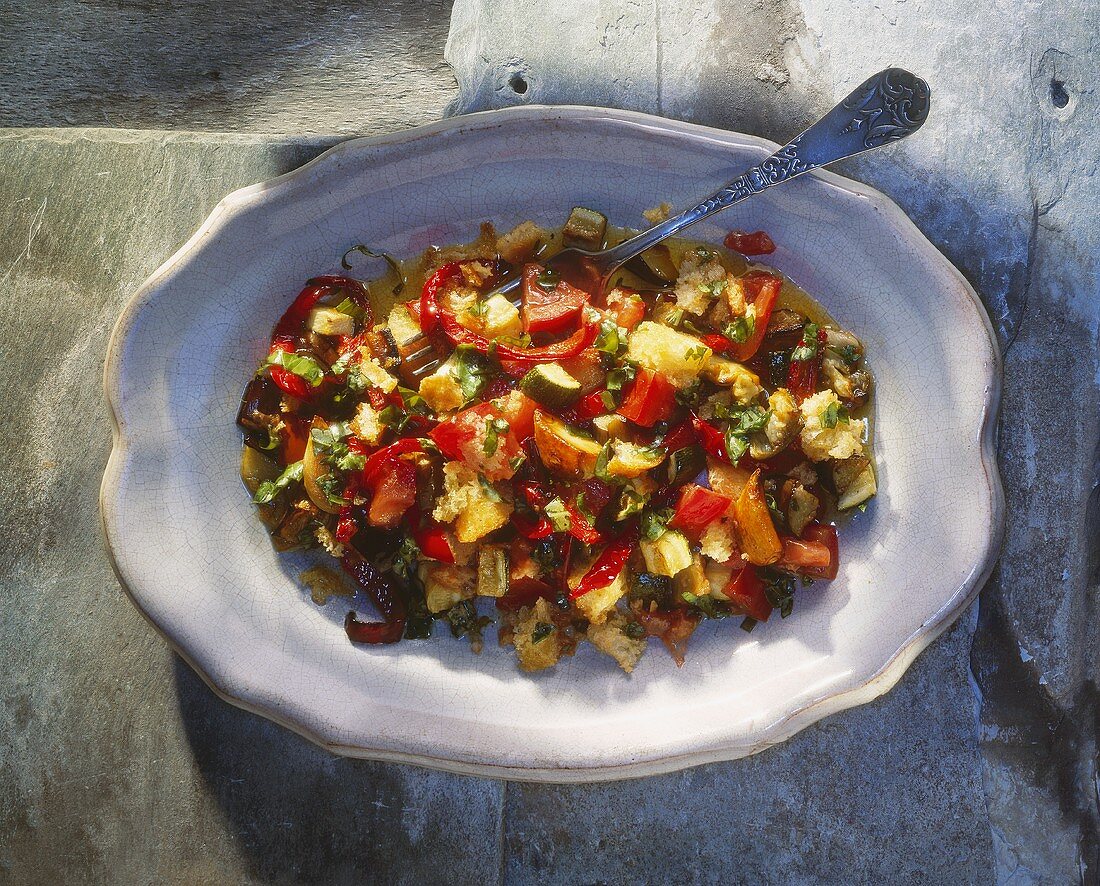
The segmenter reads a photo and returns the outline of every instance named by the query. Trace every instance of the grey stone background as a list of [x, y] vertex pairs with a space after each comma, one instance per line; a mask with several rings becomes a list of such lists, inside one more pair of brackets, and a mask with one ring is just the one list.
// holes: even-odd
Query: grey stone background
[[[0, 2], [0, 433], [7, 458], [0, 480], [0, 824], [0, 881], [18, 883], [396, 882], [511, 883], [1098, 883], [1097, 658], [1096, 602], [1100, 540], [1100, 276], [1097, 268], [1098, 0], [1060, 4], [805, 0], [612, 1], [564, 6], [486, 1], [292, 4], [65, 0], [49, 4]], [[977, 287], [995, 321], [1007, 362], [999, 453], [1010, 508], [1004, 557], [980, 599], [879, 702], [832, 717], [758, 757], [645, 780], [595, 786], [531, 786], [334, 758], [270, 723], [219, 702], [128, 604], [108, 565], [98, 529], [97, 490], [110, 441], [101, 392], [102, 357], [113, 320], [138, 283], [180, 245], [226, 191], [296, 167], [341, 137], [397, 130], [449, 114], [524, 102], [612, 104], [785, 140], [871, 72], [892, 63], [920, 72], [934, 86], [934, 115], [918, 138], [841, 170], [889, 193]]]

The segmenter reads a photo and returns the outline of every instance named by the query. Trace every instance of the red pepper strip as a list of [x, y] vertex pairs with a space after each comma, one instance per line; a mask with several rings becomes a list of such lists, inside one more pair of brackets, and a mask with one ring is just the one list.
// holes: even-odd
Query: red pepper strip
[[725, 435], [717, 428], [702, 420], [693, 412], [691, 416], [692, 425], [704, 450], [707, 454], [729, 463], [730, 459], [726, 448]]
[[446, 530], [440, 525], [436, 523], [431, 523], [413, 533], [414, 540], [424, 556], [445, 563], [451, 564], [455, 563], [455, 556], [447, 537]]
[[520, 490], [531, 507], [537, 510], [544, 508], [552, 497], [539, 484], [532, 482], [525, 482], [520, 485]]
[[633, 552], [639, 540], [639, 531], [636, 523], [632, 523], [621, 535], [607, 546], [583, 577], [577, 587], [568, 592], [570, 599], [575, 599], [590, 591], [610, 585], [619, 576]]
[[396, 643], [402, 638], [407, 618], [407, 606], [400, 589], [392, 576], [384, 574], [356, 553], [348, 552], [342, 559], [343, 568], [354, 577], [359, 585], [382, 614], [384, 622], [360, 622], [354, 612], [349, 612], [345, 620], [345, 631], [351, 641], [372, 644]]
[[359, 527], [353, 515], [353, 510], [350, 506], [346, 506], [340, 511], [334, 534], [337, 541], [343, 544], [348, 544], [358, 531]]
[[708, 333], [700, 337], [704, 344], [716, 353], [721, 354], [725, 353], [731, 350], [735, 343], [721, 334], [713, 333]]
[[747, 290], [756, 292], [752, 300], [754, 308], [754, 322], [753, 331], [744, 343], [733, 343], [729, 351], [735, 360], [744, 362], [753, 357], [759, 349], [766, 334], [768, 323], [782, 286], [782, 278], [761, 272], [753, 272], [741, 278]]
[[769, 254], [773, 253], [776, 248], [775, 244], [768, 234], [763, 231], [748, 233], [739, 230], [730, 232], [724, 239], [724, 245], [733, 250], [747, 256]]
[[567, 503], [563, 503], [565, 510], [570, 518], [570, 527], [569, 532], [571, 536], [586, 544], [597, 544], [603, 541], [605, 537], [589, 521], [586, 516], [575, 507]]
[[536, 521], [530, 521], [521, 514], [513, 514], [512, 520], [518, 532], [526, 538], [532, 540], [540, 540], [554, 533], [554, 527], [547, 517], [542, 516]]
[[[822, 362], [826, 339], [825, 330], [818, 330], [816, 355], [808, 360], [800, 361], [792, 360], [789, 367], [787, 385], [791, 393], [799, 403], [813, 395], [817, 386], [818, 375]], [[800, 348], [806, 344], [804, 337], [799, 343]]]
[[583, 419], [590, 419], [602, 415], [607, 414], [609, 411], [603, 401], [602, 397], [603, 391], [599, 390], [591, 393], [582, 398], [576, 405], [575, 410], [579, 417]]
[[491, 345], [499, 358], [517, 363], [534, 364], [549, 362], [576, 356], [594, 341], [600, 329], [596, 324], [589, 324], [578, 329], [568, 339], [539, 347], [521, 348], [498, 342], [492, 342], [488, 339], [463, 327], [452, 314], [441, 312], [439, 319], [445, 334], [456, 344], [469, 344], [484, 353], [489, 353]]
[[[310, 313], [319, 299], [335, 288], [341, 287], [349, 289], [352, 298], [360, 308], [369, 311], [370, 304], [365, 287], [360, 281], [338, 275], [326, 275], [310, 279], [277, 323], [273, 332], [273, 340], [289, 340], [292, 348], [294, 339], [300, 336]], [[364, 325], [371, 326], [369, 317]]]
[[440, 312], [439, 295], [444, 286], [459, 276], [461, 269], [461, 262], [452, 262], [444, 265], [427, 278], [423, 288], [419, 308], [419, 322], [423, 333], [428, 334], [436, 328], [439, 322]]
[[311, 398], [313, 390], [307, 381], [301, 377], [279, 366], [270, 366], [270, 374], [273, 382], [283, 391], [287, 394], [298, 399], [307, 400]]
[[377, 451], [367, 458], [362, 473], [363, 480], [366, 486], [373, 488], [377, 483], [379, 470], [385, 462], [403, 454], [422, 450], [422, 445], [420, 440], [416, 438], [404, 438]]

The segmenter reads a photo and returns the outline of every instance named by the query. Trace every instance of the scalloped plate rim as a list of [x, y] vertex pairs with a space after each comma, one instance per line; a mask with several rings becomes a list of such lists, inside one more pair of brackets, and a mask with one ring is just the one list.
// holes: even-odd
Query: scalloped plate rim
[[419, 765], [460, 774], [534, 782], [577, 783], [615, 780], [667, 773], [711, 762], [735, 760], [779, 744], [811, 724], [831, 714], [870, 702], [892, 689], [916, 657], [956, 619], [977, 594], [993, 570], [1003, 539], [1005, 515], [1004, 494], [996, 462], [995, 435], [1002, 380], [1002, 354], [987, 311], [972, 286], [894, 201], [876, 189], [824, 169], [808, 174], [838, 189], [871, 200], [907, 241], [947, 270], [968, 298], [984, 327], [990, 348], [988, 396], [983, 408], [978, 444], [991, 506], [991, 524], [985, 549], [960, 586], [874, 673], [854, 686], [824, 695], [785, 714], [760, 729], [754, 742], [724, 745], [614, 765], [570, 767], [517, 767], [332, 742], [307, 725], [248, 698], [248, 686], [231, 693], [215, 680], [209, 667], [192, 656], [166, 627], [154, 621], [119, 568], [111, 538], [112, 515], [119, 490], [121, 468], [128, 446], [116, 403], [122, 371], [121, 344], [139, 312], [151, 301], [159, 285], [242, 204], [267, 191], [284, 186], [347, 152], [360, 148], [409, 143], [447, 133], [490, 128], [498, 121], [510, 118], [610, 120], [691, 138], [700, 136], [735, 146], [774, 151], [779, 145], [761, 137], [631, 111], [575, 105], [530, 105], [485, 111], [441, 120], [400, 132], [350, 139], [334, 145], [300, 167], [270, 179], [234, 190], [219, 201], [194, 234], [147, 278], [122, 309], [108, 342], [104, 370], [104, 391], [112, 426], [112, 446], [100, 488], [100, 524], [109, 561], [123, 590], [141, 614], [221, 700], [277, 723], [334, 753], [350, 757]]

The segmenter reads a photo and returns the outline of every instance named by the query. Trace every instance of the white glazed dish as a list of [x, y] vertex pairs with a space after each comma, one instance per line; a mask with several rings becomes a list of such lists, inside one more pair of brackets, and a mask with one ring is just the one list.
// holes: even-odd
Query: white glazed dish
[[717, 242], [728, 229], [767, 229], [780, 248], [768, 259], [818, 299], [842, 325], [862, 336], [876, 380], [874, 433], [880, 492], [867, 511], [841, 531], [841, 569], [837, 580], [798, 591], [794, 614], [745, 634], [729, 621], [700, 627], [680, 670], [656, 643], [629, 677], [589, 646], [538, 676], [520, 673], [513, 654], [489, 641], [480, 657], [450, 636], [377, 648], [351, 645], [341, 626], [347, 600], [316, 607], [295, 579], [301, 561], [275, 553], [238, 477], [240, 437], [233, 420], [243, 387], [265, 350], [271, 326], [307, 277], [338, 271], [340, 254], [357, 242], [410, 258], [431, 244], [469, 241], [485, 219], [503, 228], [526, 218], [558, 225], [574, 204], [599, 208], [616, 224], [642, 226], [641, 211], [665, 200], [679, 206], [708, 193], [775, 149], [762, 139], [627, 112], [602, 109], [525, 107], [452, 119], [398, 134], [343, 143], [295, 172], [229, 194], [190, 240], [142, 286], [119, 318], [106, 359], [106, 392], [115, 420], [114, 446], [103, 481], [100, 510], [119, 581], [149, 620], [224, 699], [285, 725], [339, 754], [416, 763], [466, 773], [539, 781], [594, 781], [647, 775], [757, 753], [826, 715], [870, 700], [891, 689], [917, 654], [959, 614], [989, 574], [1001, 543], [1003, 500], [992, 447], [1001, 362], [988, 318], [971, 287], [892, 202], [876, 191], [829, 173], [816, 173], [769, 191], [694, 228], [691, 236]]

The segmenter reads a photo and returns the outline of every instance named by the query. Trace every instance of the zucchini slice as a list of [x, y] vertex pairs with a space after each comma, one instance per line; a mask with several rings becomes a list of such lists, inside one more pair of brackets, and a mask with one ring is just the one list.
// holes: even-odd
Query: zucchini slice
[[522, 392], [537, 402], [551, 409], [566, 408], [576, 401], [581, 393], [581, 384], [558, 363], [548, 363], [535, 366], [520, 380], [519, 387]]
[[550, 471], [574, 478], [592, 477], [602, 446], [593, 438], [587, 437], [558, 418], [541, 410], [536, 410], [534, 420], [534, 438], [541, 460]]

